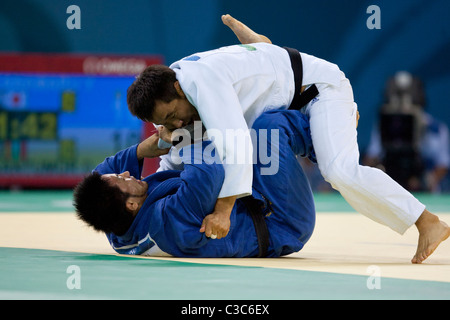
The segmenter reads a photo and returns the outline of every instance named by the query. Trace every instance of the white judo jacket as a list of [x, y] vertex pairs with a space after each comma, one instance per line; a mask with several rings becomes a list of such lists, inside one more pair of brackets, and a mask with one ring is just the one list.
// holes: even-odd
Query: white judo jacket
[[[218, 137], [214, 142], [224, 164], [225, 176], [219, 198], [231, 196], [243, 197], [252, 194], [252, 175], [253, 151], [249, 131], [255, 119], [265, 111], [273, 109], [287, 109], [294, 96], [295, 89], [294, 76], [289, 56], [286, 50], [278, 46], [265, 43], [256, 43], [248, 45], [236, 45], [194, 54], [178, 61], [170, 66], [175, 72], [182, 89], [190, 103], [197, 109], [204, 126], [208, 131], [208, 136]], [[303, 85], [323, 83], [337, 86], [345, 77], [342, 71], [334, 64], [301, 52], [303, 67]], [[162, 157], [158, 171], [176, 169], [169, 154]], [[236, 143], [236, 139], [243, 139]]]

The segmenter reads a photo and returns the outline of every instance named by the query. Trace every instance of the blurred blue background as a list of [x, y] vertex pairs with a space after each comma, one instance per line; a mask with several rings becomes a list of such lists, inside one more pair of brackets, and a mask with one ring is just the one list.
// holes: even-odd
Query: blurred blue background
[[[427, 111], [450, 126], [450, 100], [448, 96], [450, 85], [450, 0], [398, 0], [394, 1], [326, 0], [307, 1], [269, 0], [251, 1], [239, 0], [84, 0], [1, 0], [0, 5], [0, 52], [83, 53], [135, 55], [139, 54], [162, 55], [166, 65], [195, 52], [237, 43], [234, 35], [221, 23], [220, 15], [228, 13], [241, 20], [258, 32], [267, 35], [274, 44], [292, 47], [338, 64], [352, 83], [361, 116], [358, 131], [361, 153], [365, 151], [369, 142], [371, 130], [383, 99], [383, 93], [387, 78], [400, 70], [406, 70], [420, 77], [425, 84]], [[66, 13], [67, 6], [75, 4], [81, 9], [81, 30], [69, 30], [66, 26], [66, 21], [70, 14]], [[365, 24], [371, 14], [365, 12], [374, 3], [381, 10], [381, 29], [369, 29]]]

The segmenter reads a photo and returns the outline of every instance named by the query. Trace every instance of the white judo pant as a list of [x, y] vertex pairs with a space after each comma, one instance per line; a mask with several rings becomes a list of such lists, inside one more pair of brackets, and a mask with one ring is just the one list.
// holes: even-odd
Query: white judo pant
[[319, 168], [324, 179], [336, 189], [355, 210], [375, 221], [389, 227], [402, 235], [415, 222], [425, 209], [425, 205], [421, 203], [411, 194], [381, 170], [375, 168], [359, 165], [360, 156], [357, 141], [356, 118], [357, 106], [354, 101], [352, 87], [347, 79], [342, 79], [340, 87], [324, 84], [316, 84], [320, 94], [306, 106], [305, 111], [310, 120], [311, 134]]

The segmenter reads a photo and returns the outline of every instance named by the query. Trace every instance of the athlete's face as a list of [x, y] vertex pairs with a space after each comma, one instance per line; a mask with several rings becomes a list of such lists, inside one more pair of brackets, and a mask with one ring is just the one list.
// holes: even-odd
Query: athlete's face
[[155, 124], [165, 126], [168, 130], [172, 131], [183, 127], [192, 123], [195, 121], [200, 120], [198, 113], [194, 106], [188, 101], [177, 80], [175, 83], [175, 87], [180, 97], [173, 100], [169, 102], [165, 102], [158, 100], [155, 103], [155, 107], [152, 116], [149, 120]]
[[172, 131], [183, 127], [194, 122], [194, 121], [199, 120], [198, 114], [195, 108], [189, 103], [187, 99], [175, 99], [170, 102], [166, 103], [167, 102], [157, 101], [155, 104], [154, 113], [153, 111], [151, 122], [156, 124], [165, 126], [168, 130]]
[[129, 171], [126, 171], [120, 174], [106, 174], [102, 175], [102, 179], [106, 180], [109, 184], [113, 186], [117, 186], [122, 192], [129, 194], [130, 197], [142, 197], [146, 194], [148, 187], [147, 183], [145, 181], [139, 180], [130, 175]]

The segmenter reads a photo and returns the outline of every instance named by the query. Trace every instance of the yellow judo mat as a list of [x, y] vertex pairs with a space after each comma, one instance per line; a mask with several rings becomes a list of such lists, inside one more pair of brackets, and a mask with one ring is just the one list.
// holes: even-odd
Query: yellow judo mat
[[[229, 299], [262, 300], [324, 299], [450, 299], [450, 241], [442, 243], [431, 257], [420, 265], [409, 263], [416, 250], [418, 234], [415, 227], [411, 227], [403, 236], [389, 229], [376, 223], [353, 211], [338, 194], [316, 195], [317, 220], [313, 236], [300, 252], [282, 258], [250, 259], [196, 259], [161, 257], [142, 257], [118, 255], [112, 250], [103, 234], [94, 231], [76, 219], [72, 205], [71, 192], [0, 192], [0, 299], [162, 299], [193, 300]], [[429, 210], [439, 215], [441, 219], [450, 224], [450, 196], [417, 195], [419, 199], [428, 205]]]

